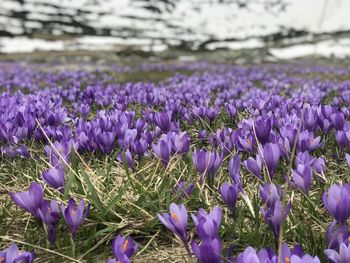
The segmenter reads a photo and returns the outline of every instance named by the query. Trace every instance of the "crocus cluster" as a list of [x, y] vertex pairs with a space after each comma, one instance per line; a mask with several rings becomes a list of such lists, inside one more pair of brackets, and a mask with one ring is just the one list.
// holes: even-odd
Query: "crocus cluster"
[[272, 230], [276, 238], [278, 237], [281, 230], [281, 226], [289, 213], [291, 208], [291, 203], [289, 202], [284, 206], [283, 202], [283, 198], [282, 189], [274, 184], [264, 184], [260, 189], [260, 196], [262, 201], [265, 206], [261, 208], [261, 212], [265, 220], [268, 224]]
[[[54, 244], [56, 240], [56, 227], [58, 223], [60, 211], [56, 200], [51, 200], [51, 201], [44, 199], [44, 189], [39, 183], [33, 182], [29, 187], [28, 191], [15, 193], [11, 191], [10, 195], [14, 203], [23, 209], [29, 212], [44, 224], [47, 226], [48, 234], [48, 238], [51, 243]], [[84, 204], [84, 200], [81, 201], [77, 208], [75, 204], [75, 201], [71, 198], [68, 203], [68, 207], [67, 208], [62, 204], [61, 208], [62, 214], [66, 222], [70, 229], [73, 236], [75, 236], [79, 226], [80, 226], [89, 213], [90, 207], [90, 204], [85, 211]]]
[[[348, 220], [350, 216], [350, 186], [342, 172], [341, 183], [327, 173], [326, 164], [337, 164], [339, 171], [350, 167], [350, 102], [349, 81], [344, 79], [350, 75], [350, 67], [316, 66], [294, 64], [253, 66], [220, 65], [207, 63], [157, 64], [128, 67], [108, 65], [105, 70], [88, 71], [83, 64], [81, 70], [63, 70], [52, 65], [0, 63], [0, 126], [1, 158], [32, 158], [40, 161], [40, 153], [45, 153], [47, 165], [40, 177], [56, 196], [51, 200], [45, 199], [43, 185], [33, 182], [27, 191], [9, 194], [13, 201], [45, 225], [50, 242], [55, 243], [60, 213], [75, 239], [79, 227], [88, 216], [91, 207], [82, 200], [78, 204], [71, 198], [59, 205], [57, 201], [67, 197], [67, 177], [75, 153], [98, 158], [113, 158], [110, 164], [123, 166], [140, 175], [145, 163], [158, 162], [162, 171], [154, 174], [161, 180], [166, 176], [172, 189], [163, 189], [172, 195], [171, 203], [175, 198], [198, 205], [195, 193], [203, 194], [207, 200], [206, 207], [215, 207], [209, 213], [202, 209], [192, 216], [195, 227], [194, 239], [189, 240], [188, 214], [185, 205], [170, 204], [170, 213], [158, 214], [159, 220], [180, 239], [190, 254], [194, 254], [199, 262], [212, 263], [223, 261], [222, 244], [219, 234], [222, 216], [228, 214], [228, 221], [235, 223], [235, 214], [246, 208], [256, 218], [259, 205], [256, 201], [260, 184], [261, 213], [276, 239], [283, 234], [283, 226], [291, 210], [290, 200], [304, 199], [313, 202], [313, 191], [327, 189], [322, 197], [324, 209], [334, 220], [328, 228], [326, 256], [335, 263], [349, 262]], [[162, 71], [168, 70], [199, 71], [189, 76], [178, 74], [158, 83], [146, 82], [119, 83], [108, 70], [113, 72]], [[256, 250], [248, 245], [231, 262], [276, 262], [278, 255], [271, 249]], [[118, 236], [113, 243], [114, 258], [109, 262], [128, 262], [137, 249], [135, 242], [129, 237]], [[290, 251], [287, 245], [283, 245], [280, 262], [319, 262], [318, 258], [302, 253], [296, 248]], [[14, 244], [0, 254], [0, 262], [33, 261], [34, 255], [28, 252], [19, 252]], [[300, 75], [331, 75], [340, 79], [304, 78]], [[217, 206], [221, 201], [219, 195], [230, 212]], [[240, 197], [244, 200], [246, 207], [240, 205]], [[179, 166], [182, 171], [172, 174]], [[188, 177], [186, 171], [192, 171]], [[241, 170], [241, 162], [245, 168]]]

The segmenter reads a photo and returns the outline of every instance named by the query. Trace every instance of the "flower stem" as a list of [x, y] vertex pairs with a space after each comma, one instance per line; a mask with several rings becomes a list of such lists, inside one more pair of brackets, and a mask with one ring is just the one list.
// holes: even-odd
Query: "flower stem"
[[75, 244], [74, 239], [72, 234], [71, 233], [70, 238], [71, 253], [72, 258], [75, 258]]
[[184, 245], [186, 250], [189, 257], [192, 258], [192, 254], [191, 251], [187, 242], [184, 242]]

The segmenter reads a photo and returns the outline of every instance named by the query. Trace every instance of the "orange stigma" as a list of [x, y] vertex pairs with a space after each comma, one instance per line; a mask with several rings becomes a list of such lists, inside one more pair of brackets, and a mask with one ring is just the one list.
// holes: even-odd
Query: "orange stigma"
[[289, 257], [287, 255], [285, 258], [285, 263], [290, 263], [291, 261]]
[[129, 241], [130, 240], [125, 240], [124, 244], [123, 245], [123, 251], [125, 252], [127, 248]]
[[71, 216], [75, 216], [76, 210], [73, 209], [71, 212]]
[[171, 216], [175, 221], [178, 221], [178, 218], [176, 213], [172, 213]]

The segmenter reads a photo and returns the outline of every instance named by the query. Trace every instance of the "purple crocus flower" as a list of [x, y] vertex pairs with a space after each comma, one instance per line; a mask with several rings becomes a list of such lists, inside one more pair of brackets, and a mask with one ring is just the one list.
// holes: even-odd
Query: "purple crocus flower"
[[337, 131], [336, 134], [336, 140], [340, 148], [341, 149], [342, 149], [347, 146], [349, 145], [349, 140], [347, 135], [348, 134], [343, 131]]
[[298, 144], [300, 151], [312, 151], [322, 146], [321, 139], [321, 137], [319, 136], [315, 138], [313, 132], [304, 131], [300, 133], [299, 137]]
[[56, 141], [51, 145], [46, 145], [44, 148], [46, 155], [49, 157], [50, 163], [53, 167], [57, 167], [60, 166], [61, 168], [65, 168], [67, 162], [68, 163], [69, 163], [70, 155], [71, 148], [73, 147], [73, 143], [72, 140], [68, 141], [64, 139], [60, 141], [60, 142]]
[[41, 205], [42, 206], [38, 209], [38, 213], [40, 218], [43, 223], [47, 225], [48, 229], [47, 228], [48, 234], [48, 238], [51, 243], [54, 244], [56, 240], [56, 225], [58, 224], [59, 218], [59, 210], [58, 205], [56, 200], [52, 200], [51, 202], [44, 200]]
[[257, 155], [255, 159], [251, 157], [250, 157], [245, 161], [243, 162], [247, 170], [248, 170], [254, 175], [260, 179], [262, 179], [262, 171], [261, 173], [262, 167], [262, 163], [261, 159], [259, 155]]
[[342, 112], [336, 112], [338, 113], [333, 113], [330, 118], [333, 125], [336, 130], [342, 130], [344, 126], [345, 122], [344, 115]]
[[17, 245], [15, 244], [11, 244], [8, 248], [2, 251], [0, 251], [0, 262], [3, 263], [32, 263], [34, 260], [36, 256], [34, 252], [25, 252], [19, 251]]
[[208, 134], [207, 130], [201, 130], [199, 131], [198, 132], [198, 138], [203, 140], [207, 138]]
[[130, 259], [137, 251], [138, 250], [138, 246], [135, 242], [130, 236], [126, 238], [120, 235], [118, 235], [113, 241], [112, 245], [112, 249], [115, 257], [116, 262], [131, 262]]
[[237, 112], [237, 110], [234, 105], [230, 104], [228, 104], [227, 106], [226, 104], [226, 109], [232, 119], [233, 118], [236, 116]]
[[283, 206], [282, 201], [277, 200], [272, 206], [268, 206], [265, 208], [261, 208], [261, 212], [265, 220], [268, 224], [272, 230], [276, 238], [278, 237], [280, 232], [281, 226], [283, 222], [286, 218], [290, 211], [291, 207], [291, 203], [289, 202], [286, 207], [287, 208], [283, 208]]
[[324, 174], [326, 169], [326, 164], [324, 158], [320, 157], [316, 159], [315, 159], [312, 168], [313, 166], [314, 171], [318, 174]]
[[311, 187], [312, 181], [312, 169], [309, 167], [302, 164], [299, 164], [297, 168], [298, 169], [293, 170], [292, 173], [292, 178], [295, 185], [307, 194], [309, 191]]
[[87, 104], [81, 104], [79, 107], [79, 111], [84, 118], [85, 116], [85, 118], [89, 115], [90, 111], [90, 106]]
[[181, 198], [185, 198], [189, 197], [192, 193], [194, 189], [195, 185], [194, 183], [190, 183], [189, 185], [186, 185], [185, 181], [181, 180], [176, 186], [175, 184], [174, 190], [174, 194], [179, 195], [180, 195]]
[[126, 151], [119, 154], [116, 159], [120, 162], [121, 162], [127, 165], [133, 170], [135, 170], [135, 164], [133, 156], [131, 152], [129, 151], [131, 150], [126, 150]]
[[326, 238], [327, 236], [327, 248], [337, 250], [335, 249], [339, 249], [339, 245], [345, 242], [346, 241], [348, 241], [349, 233], [348, 226], [346, 225], [342, 225], [340, 226], [338, 225], [336, 220], [334, 220], [329, 226], [327, 229]]
[[154, 121], [157, 126], [165, 133], [166, 133], [170, 130], [171, 126], [171, 122], [172, 112], [156, 112], [154, 116]]
[[116, 135], [114, 131], [103, 131], [99, 133], [97, 137], [100, 150], [105, 154], [107, 154], [111, 153], [115, 146], [114, 140], [115, 142]]
[[276, 256], [273, 254], [268, 253], [268, 251], [264, 249], [260, 250], [258, 254], [255, 249], [249, 246], [249, 247], [246, 248], [244, 252], [240, 253], [237, 258], [236, 263], [275, 263], [276, 261]]
[[348, 166], [350, 167], [350, 155], [346, 153], [345, 154], [346, 161]]
[[350, 244], [348, 244], [342, 243], [339, 248], [339, 252], [338, 252], [335, 250], [331, 249], [327, 249], [324, 251], [326, 255], [332, 262], [337, 263], [346, 263], [350, 262]]
[[210, 238], [212, 239], [218, 236], [218, 231], [221, 224], [222, 216], [222, 212], [220, 208], [219, 207], [215, 207], [208, 214], [204, 209], [200, 208], [196, 216], [192, 214], [191, 216], [196, 226], [196, 231], [197, 235], [202, 239], [200, 240], [205, 240], [206, 238]]
[[222, 161], [222, 157], [219, 153], [201, 150], [195, 150], [192, 155], [192, 158], [193, 162], [199, 173], [201, 178], [202, 182], [204, 177], [206, 174], [210, 180], [213, 180]]
[[239, 187], [237, 184], [231, 185], [230, 185], [226, 182], [221, 185], [220, 190], [221, 196], [224, 201], [228, 207], [232, 214], [235, 214], [235, 209], [237, 200], [239, 193]]
[[271, 124], [271, 120], [269, 119], [265, 120], [261, 119], [254, 122], [255, 132], [257, 137], [259, 141], [263, 144], [267, 143], [268, 141], [272, 126]]
[[154, 153], [162, 162], [164, 166], [167, 166], [169, 162], [172, 149], [172, 143], [169, 141], [165, 139], [160, 139], [157, 144], [153, 144], [152, 147]]
[[328, 191], [328, 193], [324, 192], [322, 196], [322, 199], [325, 206], [328, 211], [333, 218], [336, 219], [339, 225], [345, 225], [347, 220], [350, 216], [350, 184], [342, 185], [333, 184]]
[[159, 219], [163, 224], [165, 226], [177, 236], [186, 244], [187, 244], [187, 230], [188, 218], [187, 211], [184, 205], [179, 205], [179, 206], [173, 203], [170, 206], [170, 215], [166, 213], [161, 214], [163, 215], [157, 214], [157, 215]]
[[241, 182], [240, 171], [241, 161], [240, 156], [241, 155], [237, 154], [229, 161], [229, 166], [228, 171], [229, 169], [229, 175], [234, 182], [234, 183], [238, 185], [241, 190], [243, 189], [242, 183]]
[[74, 198], [70, 198], [67, 208], [62, 203], [61, 208], [62, 214], [66, 222], [70, 229], [73, 236], [74, 237], [80, 225], [81, 225], [88, 215], [90, 211], [90, 203], [85, 210], [85, 204], [84, 200], [81, 200], [77, 208]]
[[250, 153], [254, 152], [254, 150], [256, 145], [256, 141], [254, 136], [252, 135], [254, 134], [250, 134], [245, 137], [247, 138], [243, 138], [240, 136], [238, 136], [238, 140], [240, 148], [241, 149], [244, 151], [250, 152]]
[[216, 237], [212, 239], [210, 238], [206, 238], [198, 245], [196, 241], [194, 239], [191, 244], [192, 250], [197, 259], [199, 263], [221, 263], [223, 262], [221, 258], [221, 252], [222, 248], [220, 238]]
[[260, 198], [261, 198], [263, 203], [270, 207], [274, 205], [276, 201], [281, 201], [283, 197], [282, 194], [282, 190], [280, 186], [276, 186], [275, 184], [269, 184], [267, 183], [260, 187]]
[[176, 154], [185, 154], [189, 151], [190, 143], [190, 138], [186, 132], [177, 133], [173, 132], [171, 138], [173, 150]]
[[281, 262], [286, 263], [291, 262], [291, 258], [294, 254], [295, 255], [301, 258], [305, 255], [304, 254], [302, 247], [299, 245], [295, 245], [293, 249], [291, 250], [286, 243], [284, 243], [282, 244], [281, 257]]
[[29, 212], [36, 217], [39, 218], [38, 210], [40, 207], [43, 201], [44, 190], [40, 184], [35, 182], [32, 182], [27, 192], [20, 192], [16, 193], [10, 192], [11, 199], [20, 207], [25, 210]]
[[65, 182], [65, 177], [63, 169], [60, 167], [52, 167], [48, 170], [43, 172], [42, 176], [41, 178], [49, 185], [55, 189], [63, 189]]
[[259, 153], [261, 160], [263, 160], [266, 166], [269, 173], [269, 175], [271, 178], [274, 174], [278, 165], [278, 163], [280, 156], [280, 149], [278, 144], [272, 143], [266, 143], [263, 148], [259, 147]]
[[293, 263], [320, 263], [320, 261], [318, 257], [317, 256], [313, 257], [307, 254], [305, 255], [301, 257], [300, 257], [296, 255], [292, 255], [290, 262]]

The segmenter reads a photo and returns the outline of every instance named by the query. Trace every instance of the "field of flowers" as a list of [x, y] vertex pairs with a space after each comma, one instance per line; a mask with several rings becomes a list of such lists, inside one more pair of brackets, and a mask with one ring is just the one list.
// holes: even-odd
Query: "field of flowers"
[[317, 66], [305, 63], [286, 63], [243, 66], [207, 63], [179, 63], [141, 64], [137, 66], [78, 64], [68, 66], [62, 63], [29, 63], [1, 62], [0, 67], [0, 135], [1, 147], [0, 190], [0, 263], [39, 262], [125, 262], [276, 263], [312, 263], [323, 262], [350, 263], [350, 233], [348, 225], [350, 209], [350, 67], [329, 65]]

